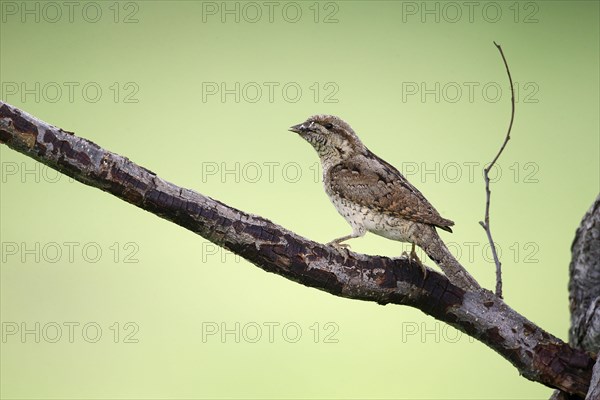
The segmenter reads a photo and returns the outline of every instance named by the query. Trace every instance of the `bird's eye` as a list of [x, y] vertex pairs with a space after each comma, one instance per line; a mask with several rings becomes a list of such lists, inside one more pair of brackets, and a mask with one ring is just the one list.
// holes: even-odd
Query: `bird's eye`
[[329, 123], [328, 123], [324, 125], [325, 128], [329, 130], [333, 128], [333, 124]]

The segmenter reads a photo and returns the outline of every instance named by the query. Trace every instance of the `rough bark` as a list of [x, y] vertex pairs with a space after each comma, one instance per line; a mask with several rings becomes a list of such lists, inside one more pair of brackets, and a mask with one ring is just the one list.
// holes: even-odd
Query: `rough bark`
[[569, 292], [571, 319], [571, 327], [569, 333], [569, 342], [573, 346], [595, 352], [600, 351], [600, 194], [584, 217], [576, 233], [572, 248], [572, 258], [569, 269], [570, 273]]
[[596, 363], [593, 369], [593, 376], [590, 385], [589, 391], [585, 399], [586, 400], [600, 400], [600, 363], [596, 362]]
[[[569, 270], [570, 277], [569, 286], [569, 294], [571, 318], [571, 325], [569, 333], [569, 342], [572, 347], [598, 354], [600, 350], [600, 194], [584, 216], [578, 228], [571, 248], [572, 254]], [[586, 399], [600, 400], [600, 389], [598, 381], [600, 377], [600, 367], [597, 363], [594, 369], [596, 387], [592, 384]], [[556, 391], [550, 399], [555, 400], [567, 400], [573, 398], [566, 393]]]
[[175, 223], [241, 256], [266, 271], [275, 273], [297, 282], [340, 296], [386, 304], [391, 303], [416, 307], [425, 313], [449, 324], [481, 341], [512, 363], [526, 378], [583, 398], [587, 393], [595, 360], [592, 354], [571, 347], [522, 316], [489, 291], [466, 292], [450, 283], [442, 274], [430, 269], [425, 279], [419, 267], [405, 260], [363, 255], [350, 252], [347, 256], [332, 247], [308, 240], [261, 217], [245, 213], [193, 191], [165, 181], [152, 172], [137, 165], [124, 157], [102, 149], [96, 144], [43, 122], [5, 103], [0, 101], [0, 142], [81, 182], [105, 191], [134, 205]]
[[[572, 248], [572, 260], [570, 266], [570, 277], [569, 290], [570, 294], [571, 324], [569, 335], [569, 341], [572, 346], [596, 353], [600, 352], [600, 194], [583, 219], [581, 224], [576, 233]], [[600, 400], [600, 363], [596, 362], [593, 372], [593, 377], [586, 400]]]

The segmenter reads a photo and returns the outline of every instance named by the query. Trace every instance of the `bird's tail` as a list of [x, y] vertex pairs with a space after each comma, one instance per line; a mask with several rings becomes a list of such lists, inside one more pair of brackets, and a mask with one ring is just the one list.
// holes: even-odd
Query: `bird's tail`
[[466, 269], [456, 260], [440, 237], [434, 227], [429, 227], [432, 228], [419, 238], [421, 243], [417, 243], [433, 261], [441, 268], [444, 273], [453, 284], [460, 287], [465, 290], [470, 291], [480, 289], [480, 285]]

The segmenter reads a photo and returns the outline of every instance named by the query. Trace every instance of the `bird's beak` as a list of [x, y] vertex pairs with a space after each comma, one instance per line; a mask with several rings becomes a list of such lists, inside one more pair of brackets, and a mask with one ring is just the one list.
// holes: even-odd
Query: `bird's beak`
[[307, 128], [303, 123], [292, 126], [288, 129], [289, 131], [294, 132], [299, 134], [304, 132], [308, 129]]

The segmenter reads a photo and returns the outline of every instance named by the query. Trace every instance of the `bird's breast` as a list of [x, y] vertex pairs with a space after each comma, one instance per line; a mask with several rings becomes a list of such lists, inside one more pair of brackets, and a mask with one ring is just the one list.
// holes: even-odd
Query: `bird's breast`
[[411, 239], [418, 227], [418, 223], [393, 216], [387, 213], [381, 212], [369, 207], [363, 206], [348, 200], [328, 190], [327, 192], [331, 201], [336, 209], [346, 220], [352, 227], [360, 227], [372, 233], [394, 240], [405, 242], [412, 242]]

